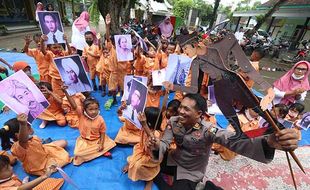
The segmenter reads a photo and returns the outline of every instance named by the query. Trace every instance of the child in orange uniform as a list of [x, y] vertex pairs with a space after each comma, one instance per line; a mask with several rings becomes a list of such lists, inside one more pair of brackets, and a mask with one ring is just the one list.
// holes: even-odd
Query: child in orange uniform
[[96, 76], [99, 77], [98, 71], [97, 73], [96, 71], [96, 67], [100, 58], [100, 53], [101, 55], [100, 49], [98, 45], [94, 44], [94, 40], [95, 36], [91, 31], [87, 31], [84, 35], [85, 35], [85, 40], [88, 45], [85, 47], [84, 48], [82, 56], [87, 63], [88, 67], [89, 67], [90, 77], [92, 81], [95, 92], [97, 90], [96, 81]]
[[[69, 126], [73, 128], [78, 128], [79, 122], [79, 117], [76, 111], [72, 109], [72, 108], [66, 96], [61, 100], [63, 100], [62, 105], [62, 109], [64, 110], [65, 114], [66, 121], [67, 121]], [[72, 96], [73, 100], [76, 102], [77, 106], [82, 106], [84, 99], [85, 101], [85, 96], [81, 93], [77, 93]]]
[[22, 165], [26, 173], [34, 175], [43, 175], [48, 167], [48, 166], [52, 165], [56, 165], [62, 167], [66, 165], [71, 162], [68, 152], [63, 148], [67, 146], [67, 142], [64, 140], [60, 140], [52, 142], [48, 144], [42, 144], [41, 139], [36, 136], [32, 136], [34, 131], [29, 124], [27, 124], [27, 114], [20, 114], [16, 117], [19, 123], [19, 132], [15, 133], [15, 137], [17, 141], [12, 145], [11, 150], [12, 154], [18, 158], [22, 163]]
[[[144, 113], [145, 114], [139, 114], [138, 118], [141, 124], [143, 129], [141, 133], [141, 139], [139, 143], [135, 145], [133, 151], [132, 155], [127, 158], [128, 164], [123, 168], [123, 172], [128, 172], [128, 178], [134, 181], [141, 180], [146, 181], [145, 190], [151, 190], [152, 185], [153, 181], [152, 181], [160, 171], [160, 163], [153, 161], [151, 156], [150, 151], [147, 147], [148, 138], [152, 138], [154, 136], [158, 137], [160, 136], [155, 129], [155, 128], [159, 129], [162, 119], [161, 113], [159, 108], [153, 107], [146, 107]], [[156, 121], [160, 114], [158, 125], [156, 126]]]
[[[137, 144], [140, 141], [141, 137], [141, 130], [138, 128], [128, 120], [126, 119], [124, 119], [124, 124], [119, 130], [117, 135], [114, 140], [116, 143], [124, 145], [133, 145]], [[118, 111], [118, 115], [121, 116], [124, 109], [126, 109], [127, 103], [126, 105], [126, 101], [123, 101]]]
[[106, 94], [106, 85], [109, 80], [110, 74], [111, 72], [110, 67], [111, 53], [109, 49], [105, 46], [102, 47], [102, 52], [98, 63], [96, 69], [96, 70], [100, 75], [100, 83], [102, 90], [102, 96], [103, 98]]
[[62, 104], [62, 100], [58, 95], [53, 92], [51, 84], [50, 84], [46, 82], [39, 82], [37, 85], [43, 94], [50, 104], [48, 108], [41, 113], [38, 118], [43, 120], [40, 126], [40, 128], [45, 128], [49, 121], [56, 121], [57, 125], [60, 126], [65, 126], [66, 124], [66, 119], [64, 115], [64, 111], [61, 106]]
[[150, 76], [151, 72], [154, 70], [159, 70], [160, 68], [157, 61], [155, 64], [156, 51], [154, 47], [150, 45], [148, 46], [149, 50], [147, 53], [147, 55], [144, 55], [142, 54], [140, 46], [138, 46], [135, 55], [137, 58], [134, 63], [135, 73], [136, 76], [146, 76], [146, 77]]
[[47, 62], [49, 66], [48, 68], [49, 72], [49, 76], [51, 77], [51, 83], [53, 91], [56, 94], [61, 98], [65, 97], [64, 96], [64, 94], [62, 90], [61, 89], [62, 82], [61, 79], [59, 72], [55, 64], [53, 59], [57, 57], [60, 57], [70, 55], [72, 54], [70, 46], [67, 40], [66, 34], [65, 36], [64, 34], [64, 39], [66, 43], [67, 51], [64, 51], [62, 48], [61, 44], [51, 44], [47, 45], [48, 49], [48, 51], [47, 52], [44, 44], [44, 40], [45, 41], [48, 39], [46, 35], [42, 35], [41, 38], [41, 50], [45, 57], [45, 61]]
[[23, 49], [25, 53], [29, 56], [34, 58], [38, 68], [38, 70], [40, 77], [40, 81], [51, 82], [51, 79], [49, 75], [49, 64], [44, 57], [44, 55], [41, 51], [41, 47], [40, 41], [41, 37], [39, 34], [35, 34], [33, 37], [33, 41], [35, 42], [37, 48], [29, 49], [29, 46], [32, 41], [29, 35], [26, 35], [24, 39], [25, 40], [25, 44]]
[[116, 146], [115, 142], [106, 135], [106, 126], [103, 117], [99, 115], [100, 111], [99, 110], [99, 104], [97, 100], [91, 97], [84, 100], [82, 107], [78, 107], [72, 97], [70, 97], [66, 91], [67, 87], [63, 86], [64, 92], [72, 108], [78, 113], [79, 117], [79, 123], [78, 127], [80, 132], [80, 137], [77, 138], [74, 152], [74, 156], [73, 165], [80, 165], [85, 162], [89, 161], [101, 156], [104, 156], [112, 158], [112, 154], [108, 151], [112, 149], [112, 148]]
[[158, 107], [159, 109], [160, 103], [160, 97], [166, 94], [164, 90], [162, 90], [162, 86], [153, 86], [152, 78], [150, 74], [150, 76], [148, 82], [148, 89], [146, 103], [146, 107]]
[[167, 109], [164, 111], [163, 112], [163, 117], [160, 129], [163, 133], [164, 132], [168, 123], [168, 121], [171, 117], [179, 115], [178, 114], [178, 109], [181, 103], [179, 100], [175, 99], [171, 100], [167, 105]]
[[13, 168], [10, 165], [9, 159], [8, 157], [4, 155], [0, 155], [0, 189], [3, 190], [26, 190], [30, 189], [37, 190], [41, 190], [43, 186], [44, 187], [48, 187], [49, 190], [58, 190], [63, 185], [64, 181], [65, 180], [61, 179], [49, 178], [49, 177], [54, 171], [54, 167], [48, 167], [46, 171], [43, 175], [38, 178], [37, 178], [30, 182], [24, 183], [21, 182], [18, 178], [13, 172]]

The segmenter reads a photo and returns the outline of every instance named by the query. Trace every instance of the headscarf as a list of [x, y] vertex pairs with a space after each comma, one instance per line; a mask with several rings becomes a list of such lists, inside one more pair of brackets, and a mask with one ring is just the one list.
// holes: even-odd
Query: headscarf
[[[288, 91], [294, 90], [298, 88], [302, 88], [306, 90], [310, 90], [310, 87], [308, 77], [310, 73], [310, 63], [306, 61], [299, 61], [283, 76], [281, 78], [274, 82], [273, 86], [281, 91], [287, 92]], [[296, 67], [301, 64], [306, 64], [308, 68], [307, 72], [301, 80], [295, 80], [292, 76]], [[281, 103], [283, 103], [287, 105], [294, 102], [294, 97], [292, 96], [287, 96], [289, 97], [284, 97], [281, 101]]]
[[170, 21], [167, 25], [165, 22], [167, 20], [171, 18], [169, 17], [168, 15], [165, 19], [159, 26], [162, 36], [167, 37], [165, 38], [169, 38], [172, 34], [173, 30], [174, 29], [172, 24], [171, 23]]
[[13, 65], [13, 69], [16, 73], [17, 72], [20, 70], [22, 70], [26, 68], [26, 67], [30, 67], [28, 63], [24, 61], [17, 61], [19, 62], [15, 62]]
[[86, 27], [89, 26], [89, 22], [90, 18], [89, 13], [87, 11], [83, 11], [80, 16], [80, 17], [75, 20], [73, 24], [74, 24], [79, 31], [81, 31], [85, 30]]
[[18, 89], [22, 88], [20, 89], [26, 89], [28, 90], [27, 86], [24, 84], [16, 80], [10, 80], [9, 82], [9, 86], [8, 84], [9, 88], [6, 91], [7, 94], [12, 97], [15, 97], [16, 93], [16, 89], [18, 88]]
[[62, 63], [62, 67], [65, 69], [63, 70], [73, 70], [78, 77], [79, 73], [79, 68], [77, 64], [70, 58], [65, 58], [64, 60], [63, 58], [61, 65]]

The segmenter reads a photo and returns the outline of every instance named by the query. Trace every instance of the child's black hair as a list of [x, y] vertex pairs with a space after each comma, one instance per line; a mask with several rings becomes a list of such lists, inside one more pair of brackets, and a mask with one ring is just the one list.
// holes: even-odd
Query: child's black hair
[[95, 98], [90, 96], [91, 97], [86, 98], [83, 102], [83, 108], [86, 109], [90, 104], [94, 104], [94, 103], [98, 105], [99, 108], [99, 103]]
[[84, 36], [89, 35], [89, 34], [93, 36], [93, 33], [90, 31], [86, 31], [84, 35]]
[[283, 118], [281, 119], [285, 118], [285, 117], [288, 113], [289, 109], [288, 106], [287, 106], [284, 104], [278, 103], [280, 104], [277, 104], [273, 107], [278, 108], [279, 108], [279, 114], [281, 115], [277, 116]]
[[10, 160], [8, 156], [4, 155], [0, 155], [0, 172], [2, 169], [6, 169], [10, 164]]
[[15, 134], [19, 132], [19, 123], [17, 119], [18, 118], [12, 118], [4, 123], [4, 126], [6, 126], [0, 129], [1, 146], [3, 150], [7, 150], [11, 148], [12, 145], [10, 139], [15, 139]]
[[[160, 128], [162, 121], [162, 115], [159, 108], [155, 107], [146, 107], [144, 111], [146, 117], [146, 121], [150, 129], [160, 129]], [[155, 127], [158, 116], [159, 116], [159, 119], [156, 127]]]
[[177, 112], [179, 107], [181, 104], [181, 102], [179, 100], [175, 99], [172, 100], [167, 104], [167, 108], [171, 108], [170, 107], [174, 110], [173, 111]]
[[254, 52], [258, 54], [259, 58], [259, 60], [263, 58], [265, 55], [265, 53], [263, 49], [261, 48], [256, 48], [255, 50], [254, 48], [253, 54]]
[[301, 103], [296, 103], [298, 102], [294, 103], [291, 105], [290, 104], [289, 110], [294, 109], [299, 112], [299, 114], [303, 112], [305, 108], [305, 106]]
[[52, 86], [49, 82], [47, 82], [41, 81], [37, 83], [38, 88], [42, 88], [44, 85], [48, 90], [53, 91]]
[[34, 41], [36, 37], [41, 38], [41, 34], [39, 33], [37, 33], [33, 35], [33, 39]]

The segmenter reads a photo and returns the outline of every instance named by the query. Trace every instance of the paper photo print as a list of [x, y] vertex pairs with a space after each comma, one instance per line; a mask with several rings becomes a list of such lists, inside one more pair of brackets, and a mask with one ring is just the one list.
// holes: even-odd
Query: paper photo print
[[170, 54], [168, 58], [168, 65], [166, 69], [166, 76], [165, 80], [170, 82], [176, 85], [184, 86], [185, 84], [185, 82], [188, 76], [191, 65], [192, 59], [186, 56], [179, 55], [175, 54]]
[[129, 61], [133, 60], [132, 45], [131, 35], [116, 35], [114, 36], [115, 42], [116, 52], [117, 56], [117, 60], [120, 61]]
[[17, 72], [0, 82], [0, 97], [1, 101], [13, 111], [18, 114], [24, 113], [28, 115], [28, 123], [31, 124], [49, 105], [49, 103], [37, 86], [33, 82], [22, 70]]
[[39, 24], [41, 29], [42, 34], [43, 34], [47, 35], [48, 39], [46, 42], [46, 44], [50, 44], [65, 43], [65, 41], [63, 37], [64, 33], [64, 32], [61, 20], [59, 14], [59, 12], [55, 11], [39, 11], [37, 12], [39, 20]]
[[67, 91], [69, 95], [73, 95], [80, 92], [92, 91], [92, 87], [89, 79], [86, 73], [81, 60], [79, 56], [77, 55], [74, 55], [70, 56], [55, 58], [54, 61], [62, 79], [62, 80], [67, 87], [68, 85], [68, 87]]
[[303, 116], [300, 122], [300, 127], [305, 130], [308, 130], [310, 127], [310, 112], [305, 112], [307, 113], [303, 114]]
[[162, 84], [165, 80], [166, 76], [166, 69], [162, 69], [160, 70], [156, 70], [152, 72], [152, 76], [153, 86], [162, 86]]
[[141, 125], [138, 119], [138, 113], [143, 112], [145, 107], [146, 102], [147, 90], [147, 86], [138, 80], [134, 78], [131, 84], [130, 91], [127, 102], [127, 106], [125, 110], [123, 112], [123, 116], [136, 126], [137, 128], [141, 129], [142, 126]]
[[141, 82], [146, 86], [147, 86], [147, 77], [140, 76], [126, 75], [124, 78], [124, 91], [121, 101], [126, 101], [128, 100], [128, 96], [130, 93], [130, 89], [133, 79], [135, 79]]

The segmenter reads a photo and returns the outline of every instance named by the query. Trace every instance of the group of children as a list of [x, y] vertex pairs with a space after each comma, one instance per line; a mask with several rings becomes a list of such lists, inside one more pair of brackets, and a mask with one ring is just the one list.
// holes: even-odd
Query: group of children
[[[167, 92], [156, 86], [152, 86], [152, 71], [167, 68], [169, 54], [180, 53], [175, 42], [162, 38], [157, 48], [146, 39], [144, 40], [148, 47], [147, 53], [138, 45], [134, 50], [135, 59], [131, 61], [125, 61], [119, 62], [116, 55], [115, 44], [109, 30], [111, 19], [107, 14], [106, 21], [106, 39], [103, 45], [95, 42], [97, 37], [93, 32], [85, 32], [85, 39], [87, 43], [81, 56], [89, 71], [94, 91], [102, 89], [102, 96], [109, 94], [113, 96], [114, 105], [117, 103], [116, 94], [123, 91], [124, 77], [128, 75], [144, 76], [148, 78], [148, 90], [146, 107], [143, 113], [139, 113], [138, 117], [143, 129], [138, 128], [128, 120], [122, 117], [122, 112], [126, 107], [126, 101], [122, 101], [118, 112], [120, 121], [124, 123], [114, 140], [106, 135], [107, 127], [99, 109], [99, 101], [92, 97], [89, 92], [69, 96], [53, 61], [54, 58], [70, 55], [76, 53], [76, 49], [68, 44], [67, 36], [63, 36], [66, 43], [66, 52], [60, 44], [50, 44], [46, 47], [44, 43], [48, 38], [44, 35], [34, 35], [33, 40], [37, 47], [31, 50], [29, 46], [32, 40], [29, 35], [25, 37], [24, 52], [35, 59], [40, 77], [40, 81], [33, 79], [51, 105], [37, 118], [42, 120], [41, 128], [45, 128], [50, 121], [55, 121], [58, 126], [68, 126], [79, 129], [80, 135], [76, 140], [73, 159], [64, 148], [68, 145], [65, 139], [51, 142], [42, 140], [38, 137], [33, 135], [34, 131], [27, 122], [27, 115], [21, 114], [5, 123], [4, 127], [0, 129], [2, 150], [10, 149], [13, 155], [21, 162], [24, 169], [28, 174], [36, 175], [41, 177], [28, 183], [27, 187], [23, 188], [26, 184], [22, 184], [13, 174], [11, 165], [14, 159], [10, 160], [8, 155], [0, 155], [0, 188], [19, 187], [18, 189], [31, 189], [44, 182], [48, 183], [50, 189], [59, 189], [64, 180], [49, 178], [50, 174], [56, 171], [55, 166], [60, 167], [67, 165], [72, 161], [75, 166], [102, 156], [112, 158], [110, 150], [118, 144], [134, 146], [132, 155], [127, 158], [123, 172], [128, 172], [128, 176], [132, 181], [142, 180], [147, 181], [145, 189], [151, 189], [152, 181], [160, 171], [160, 163], [153, 161], [146, 145], [147, 139], [154, 136], [158, 137], [162, 136], [170, 117], [178, 115], [178, 109], [183, 96], [183, 92], [176, 92], [176, 98], [160, 109], [160, 97], [164, 96]], [[238, 115], [243, 131], [259, 128], [260, 124], [257, 114], [250, 109], [240, 111]], [[276, 105], [275, 109], [279, 112], [278, 116], [293, 121], [298, 119], [304, 108], [298, 102], [289, 107]], [[236, 155], [223, 147], [214, 145], [213, 149], [226, 160], [232, 159]], [[14, 71], [22, 70], [31, 76], [31, 68], [26, 62], [18, 62], [13, 65]], [[261, 52], [254, 51], [251, 61], [255, 64], [262, 58]], [[207, 95], [205, 90], [208, 85], [208, 76], [205, 74], [201, 90], [202, 95]], [[216, 123], [215, 116], [206, 114], [203, 119]], [[191, 78], [189, 73], [186, 85], [190, 85]], [[99, 80], [99, 88], [96, 84], [96, 76]], [[172, 144], [170, 150], [176, 149]]]

